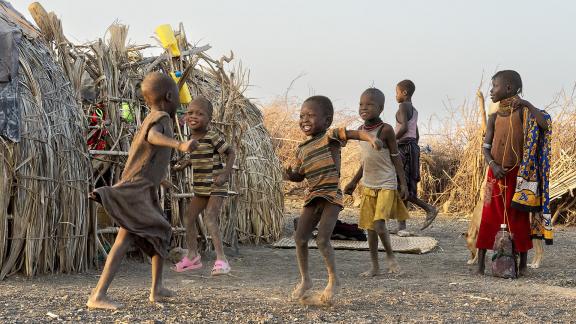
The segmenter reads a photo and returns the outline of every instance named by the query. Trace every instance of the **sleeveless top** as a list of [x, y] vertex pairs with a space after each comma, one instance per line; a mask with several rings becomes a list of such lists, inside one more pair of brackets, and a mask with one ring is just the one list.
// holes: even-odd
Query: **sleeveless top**
[[524, 144], [524, 135], [522, 117], [521, 118], [522, 109], [517, 109], [508, 116], [502, 116], [496, 112], [496, 116], [494, 128], [494, 135], [492, 143], [491, 155], [495, 162], [499, 164], [505, 169], [509, 169], [519, 165], [522, 161]]
[[[409, 139], [416, 139], [417, 137], [417, 128], [418, 116], [418, 112], [416, 108], [412, 107], [413, 115], [412, 113], [412, 118], [409, 119], [407, 123], [407, 130], [405, 134], [400, 138], [396, 139], [400, 142], [405, 141]], [[397, 117], [396, 120], [396, 127], [395, 132], [398, 133], [398, 131], [401, 125], [401, 123], [399, 123]]]
[[[361, 152], [361, 156], [363, 168], [363, 176], [361, 182], [364, 187], [372, 189], [380, 189], [397, 190], [397, 177], [395, 168], [390, 156], [389, 150], [387, 147], [383, 147], [380, 151], [375, 150], [369, 142], [359, 141]], [[383, 126], [367, 132], [375, 136], [379, 136]]]

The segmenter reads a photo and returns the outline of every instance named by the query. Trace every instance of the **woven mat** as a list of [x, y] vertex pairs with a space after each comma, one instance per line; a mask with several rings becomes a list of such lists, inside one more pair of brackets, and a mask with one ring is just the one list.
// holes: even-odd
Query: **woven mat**
[[[391, 242], [393, 251], [400, 253], [423, 254], [432, 251], [438, 244], [437, 240], [431, 237], [419, 237], [415, 236], [405, 237], [400, 237], [393, 235], [391, 237]], [[334, 249], [349, 250], [369, 250], [368, 242], [366, 241], [330, 240]], [[282, 238], [271, 246], [277, 248], [295, 248], [295, 242], [293, 238], [289, 237], [290, 238]], [[309, 248], [317, 248], [316, 241], [313, 239], [309, 241]], [[381, 252], [385, 250], [380, 241], [379, 242], [379, 249]]]

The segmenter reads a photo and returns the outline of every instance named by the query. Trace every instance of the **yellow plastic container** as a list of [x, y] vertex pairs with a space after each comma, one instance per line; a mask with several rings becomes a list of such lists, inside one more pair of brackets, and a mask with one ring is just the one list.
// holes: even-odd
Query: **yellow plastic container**
[[[191, 94], [190, 94], [188, 86], [185, 83], [180, 90], [179, 95], [180, 103], [183, 104], [189, 104], [192, 100]], [[171, 72], [170, 74], [173, 79], [176, 83], [178, 83], [181, 77], [181, 73], [182, 72], [179, 71], [175, 72]]]
[[179, 57], [181, 54], [179, 49], [178, 44], [171, 26], [169, 24], [165, 24], [157, 27], [156, 29], [156, 33], [165, 49], [168, 49], [172, 57]]

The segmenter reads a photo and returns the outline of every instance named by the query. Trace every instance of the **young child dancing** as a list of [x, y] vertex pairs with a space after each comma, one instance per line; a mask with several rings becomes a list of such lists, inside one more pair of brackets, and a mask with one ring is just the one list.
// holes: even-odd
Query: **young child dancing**
[[161, 208], [158, 193], [159, 186], [166, 173], [169, 164], [172, 148], [185, 152], [192, 151], [198, 143], [194, 140], [179, 142], [173, 138], [173, 127], [172, 120], [179, 105], [179, 93], [176, 85], [170, 76], [159, 73], [148, 74], [142, 84], [142, 94], [146, 103], [151, 110], [132, 142], [127, 161], [120, 182], [111, 187], [99, 187], [91, 193], [90, 198], [101, 203], [107, 213], [121, 227], [109, 253], [101, 276], [87, 303], [87, 307], [115, 310], [122, 306], [107, 297], [107, 291], [118, 270], [122, 260], [133, 242], [152, 258], [152, 282], [149, 300], [155, 302], [164, 297], [170, 297], [173, 293], [164, 287], [162, 281], [163, 263], [168, 254], [168, 247], [171, 236], [171, 227]]
[[[418, 112], [412, 103], [412, 97], [415, 91], [415, 84], [410, 80], [403, 80], [397, 84], [396, 91], [396, 99], [399, 104], [398, 110], [396, 114], [396, 137], [403, 164], [404, 172], [408, 188], [408, 196], [407, 201], [423, 209], [426, 213], [426, 219], [420, 230], [426, 229], [434, 220], [438, 213], [437, 209], [433, 206], [419, 199], [417, 195], [417, 185], [420, 180], [420, 149], [418, 143], [419, 139], [418, 120]], [[410, 235], [406, 230], [406, 220], [398, 221], [398, 228], [393, 231], [400, 236]]]
[[[546, 112], [535, 107], [529, 102], [519, 97], [522, 90], [522, 79], [516, 71], [505, 70], [496, 73], [492, 79], [491, 99], [495, 103], [499, 103], [498, 111], [489, 117], [482, 151], [489, 168], [485, 190], [483, 211], [476, 245], [478, 249], [478, 274], [484, 274], [485, 266], [485, 257], [487, 250], [493, 248], [496, 234], [500, 229], [500, 224], [507, 224], [507, 228], [512, 234], [515, 252], [520, 254], [519, 274], [524, 275], [527, 270], [527, 252], [532, 248], [531, 233], [530, 212], [544, 213], [544, 226], [547, 230], [542, 234], [549, 244], [551, 240], [551, 222], [547, 203], [548, 199], [547, 176], [549, 172], [549, 150], [546, 143], [549, 139], [551, 124], [550, 117]], [[545, 176], [543, 184], [536, 176], [532, 177], [530, 173]], [[528, 151], [525, 145], [531, 143]]]
[[[382, 150], [378, 151], [374, 149], [366, 142], [360, 142], [362, 164], [355, 176], [345, 188], [343, 193], [351, 195], [362, 178], [363, 189], [360, 210], [359, 227], [368, 231], [368, 240], [372, 265], [371, 269], [361, 274], [363, 276], [376, 276], [380, 274], [378, 258], [378, 237], [385, 247], [389, 273], [396, 273], [399, 269], [391, 246], [389, 233], [385, 222], [390, 219], [395, 219], [399, 221], [404, 221], [410, 216], [402, 200], [407, 198], [407, 187], [402, 162], [398, 150], [394, 129], [388, 124], [384, 123], [380, 117], [384, 107], [385, 96], [379, 89], [369, 88], [362, 93], [360, 100], [359, 111], [360, 117], [364, 120], [364, 124], [358, 128], [375, 136], [384, 143]], [[400, 192], [398, 192], [398, 178], [400, 182]]]
[[[288, 180], [298, 182], [308, 180], [309, 192], [305, 199], [303, 210], [295, 234], [296, 250], [298, 263], [302, 281], [295, 287], [292, 296], [304, 303], [317, 304], [330, 304], [339, 286], [339, 281], [336, 274], [334, 252], [330, 242], [330, 238], [342, 206], [342, 193], [339, 188], [340, 168], [340, 151], [348, 139], [367, 141], [376, 149], [380, 149], [383, 143], [374, 136], [364, 131], [353, 131], [342, 128], [328, 130], [333, 120], [333, 106], [329, 98], [322, 96], [314, 96], [307, 99], [303, 104], [301, 108], [299, 125], [302, 131], [310, 138], [298, 146], [297, 153], [298, 162], [294, 168], [288, 167], [285, 175]], [[318, 228], [317, 243], [320, 252], [324, 258], [328, 273], [328, 283], [323, 292], [312, 297], [305, 296], [306, 291], [312, 287], [312, 282], [308, 269], [308, 242], [316, 226]]]
[[[181, 162], [174, 167], [174, 171], [179, 171], [191, 165], [193, 174], [193, 188], [194, 196], [190, 203], [190, 214], [185, 220], [187, 237], [188, 255], [176, 264], [175, 271], [180, 272], [202, 268], [201, 257], [198, 253], [197, 242], [198, 233], [197, 226], [197, 220], [201, 212], [206, 212], [203, 219], [211, 236], [216, 254], [216, 260], [212, 270], [212, 276], [230, 273], [231, 268], [223, 250], [223, 245], [219, 227], [219, 219], [223, 203], [229, 192], [225, 185], [230, 176], [235, 159], [235, 152], [226, 142], [223, 135], [218, 131], [210, 126], [213, 110], [211, 102], [204, 98], [195, 98], [189, 105], [185, 119], [191, 131], [191, 139], [198, 141], [198, 147], [193, 151], [188, 159]], [[223, 168], [220, 154], [226, 156], [226, 164]]]

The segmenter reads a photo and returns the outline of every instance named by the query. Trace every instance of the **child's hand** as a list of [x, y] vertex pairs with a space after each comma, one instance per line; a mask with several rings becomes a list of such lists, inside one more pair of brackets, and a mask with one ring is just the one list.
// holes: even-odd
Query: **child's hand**
[[188, 160], [178, 161], [172, 168], [172, 170], [176, 172], [181, 171], [185, 168], [190, 165], [191, 162]]
[[217, 176], [216, 177], [214, 181], [214, 184], [217, 186], [223, 186], [229, 179], [229, 175], [228, 173], [224, 173]]
[[188, 140], [190, 141], [180, 143], [178, 147], [178, 150], [184, 152], [190, 152], [195, 150], [198, 146], [198, 141], [194, 139]]
[[498, 164], [494, 162], [489, 164], [494, 176], [498, 179], [501, 179], [505, 177], [506, 175], [506, 170], [503, 168]]
[[409, 195], [408, 193], [408, 189], [406, 184], [401, 184], [400, 186], [400, 190], [399, 195], [400, 193], [400, 198], [403, 200], [407, 200]]
[[300, 182], [304, 180], [304, 175], [301, 174], [297, 172], [294, 172], [291, 166], [287, 167], [289, 168], [286, 168], [284, 176], [284, 179], [287, 180], [294, 182]]
[[383, 142], [378, 138], [374, 137], [370, 142], [373, 148], [377, 150], [381, 150], [383, 146]]
[[344, 194], [351, 195], [352, 195], [355, 190], [357, 186], [357, 183], [353, 181], [351, 181], [345, 186], [344, 190]]

